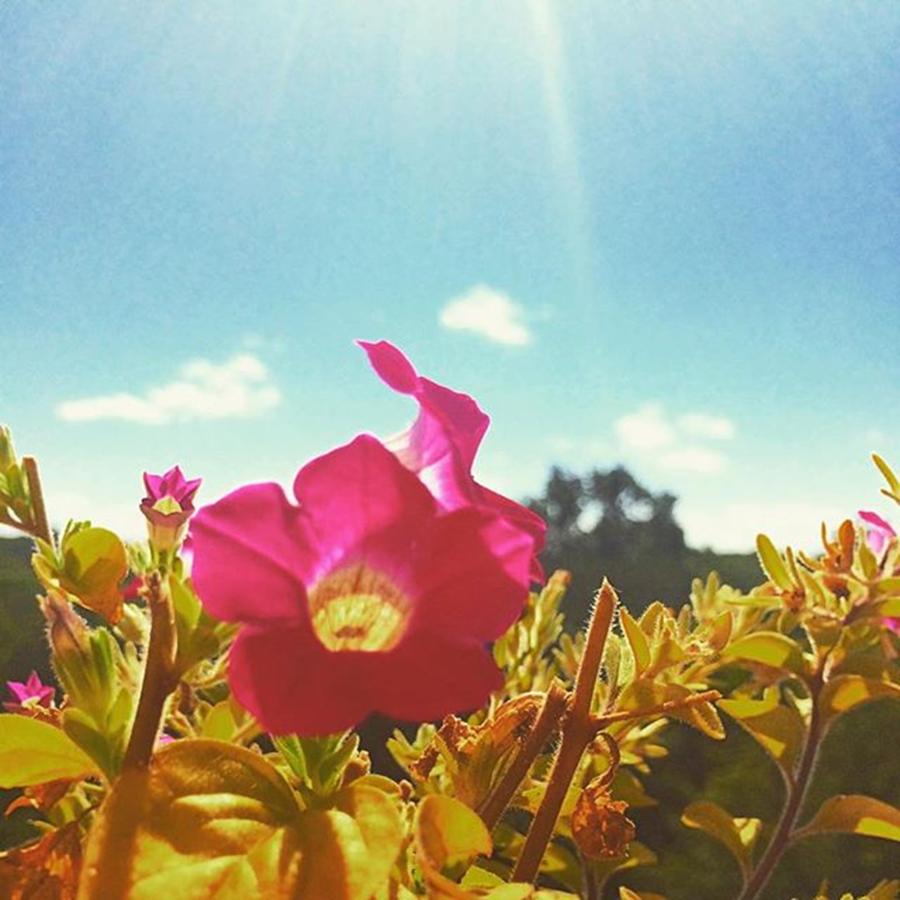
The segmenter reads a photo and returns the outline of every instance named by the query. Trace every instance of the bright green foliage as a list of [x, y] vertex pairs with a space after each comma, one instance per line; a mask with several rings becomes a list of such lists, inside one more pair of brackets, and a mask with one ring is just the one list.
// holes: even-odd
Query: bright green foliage
[[119, 587], [127, 572], [126, 550], [120, 539], [112, 532], [106, 529], [93, 527], [87, 522], [69, 522], [63, 534], [58, 552], [48, 543], [39, 540], [38, 551], [33, 558], [33, 566], [38, 579], [47, 591], [58, 593], [101, 615], [114, 625], [120, 620], [123, 599]]
[[61, 779], [76, 780], [96, 773], [97, 769], [93, 761], [60, 729], [44, 722], [23, 716], [11, 714], [0, 714], [0, 788], [18, 787], [41, 784]]

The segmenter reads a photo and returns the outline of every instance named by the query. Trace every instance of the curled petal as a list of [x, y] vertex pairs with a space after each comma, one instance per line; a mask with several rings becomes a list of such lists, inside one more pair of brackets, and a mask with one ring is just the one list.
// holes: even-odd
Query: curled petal
[[881, 553], [885, 545], [891, 538], [897, 535], [890, 523], [873, 511], [860, 510], [858, 514], [860, 519], [867, 524], [867, 541], [871, 550], [876, 554]]

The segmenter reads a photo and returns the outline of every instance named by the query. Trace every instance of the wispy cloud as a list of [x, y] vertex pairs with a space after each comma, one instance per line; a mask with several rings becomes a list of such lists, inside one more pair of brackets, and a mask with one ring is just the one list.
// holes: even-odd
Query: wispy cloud
[[60, 403], [56, 408], [56, 415], [65, 421], [80, 422], [114, 419], [145, 425], [161, 425], [207, 419], [242, 418], [260, 414], [277, 406], [281, 400], [281, 395], [267, 368], [257, 356], [249, 353], [240, 353], [219, 364], [203, 359], [190, 360], [179, 369], [177, 377], [168, 383], [152, 387], [140, 394], [120, 392], [70, 400]]
[[726, 417], [699, 413], [689, 413], [679, 417], [678, 422], [679, 427], [684, 433], [701, 438], [720, 440], [728, 440], [734, 437], [736, 430], [734, 423]]
[[720, 472], [727, 466], [727, 459], [720, 450], [704, 446], [697, 441], [731, 439], [737, 433], [734, 423], [726, 417], [701, 413], [690, 413], [673, 418], [659, 402], [648, 402], [634, 411], [624, 415], [614, 422], [613, 429], [622, 449], [626, 451], [641, 453], [654, 452], [653, 461], [664, 469], [706, 473]]
[[480, 283], [461, 295], [452, 299], [444, 306], [439, 315], [439, 322], [444, 328], [472, 332], [492, 342], [514, 346], [523, 346], [531, 343], [532, 335], [524, 320], [524, 308], [505, 293]]
[[663, 409], [662, 405], [654, 402], [645, 404], [635, 411], [624, 415], [614, 422], [613, 429], [625, 449], [643, 451], [655, 450], [672, 445], [676, 442], [676, 431]]
[[666, 469], [704, 473], [716, 473], [722, 471], [726, 465], [726, 458], [720, 451], [698, 446], [683, 446], [662, 454], [658, 461], [661, 466]]

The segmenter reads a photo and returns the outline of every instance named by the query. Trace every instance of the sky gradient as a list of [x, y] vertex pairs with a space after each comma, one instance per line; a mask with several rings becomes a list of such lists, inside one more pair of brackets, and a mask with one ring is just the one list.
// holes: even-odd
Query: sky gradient
[[0, 7], [0, 308], [2, 315], [0, 418], [43, 466], [52, 519], [82, 516], [138, 535], [141, 472], [178, 464], [205, 482], [197, 501], [209, 501], [248, 480], [289, 481], [301, 463], [363, 431], [389, 435], [409, 421], [414, 408], [379, 384], [352, 339], [392, 339], [427, 376], [474, 395], [494, 419], [477, 466], [483, 482], [515, 496], [536, 493], [553, 462], [578, 470], [624, 462], [648, 487], [673, 490], [690, 543], [748, 550], [757, 530], [809, 547], [824, 516], [833, 523], [863, 506], [888, 513], [869, 454], [874, 449], [900, 466], [900, 164], [900, 5], [890, 3], [728, 2], [400, 2], [127, 4], [86, 0], [68, 4], [8, 3]]

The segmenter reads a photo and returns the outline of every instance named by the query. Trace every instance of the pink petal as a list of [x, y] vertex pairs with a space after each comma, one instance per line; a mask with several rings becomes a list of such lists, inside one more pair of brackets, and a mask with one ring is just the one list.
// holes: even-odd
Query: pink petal
[[877, 554], [881, 553], [888, 539], [897, 535], [890, 523], [874, 512], [861, 510], [857, 512], [859, 517], [870, 526], [867, 530], [867, 542], [871, 550]]
[[396, 391], [407, 394], [414, 394], [418, 383], [418, 374], [408, 359], [398, 348], [386, 341], [371, 342], [360, 340], [356, 342], [367, 354], [371, 364], [383, 381]]
[[288, 502], [280, 486], [270, 483], [245, 486], [215, 503], [201, 508], [191, 522], [191, 536], [193, 555], [192, 580], [202, 603], [214, 617], [226, 621], [260, 622], [273, 621], [296, 622], [306, 616], [306, 596], [303, 574], [312, 568], [312, 549], [303, 529], [300, 512]]
[[143, 475], [143, 479], [147, 496], [155, 501], [162, 496], [160, 490], [163, 478], [162, 476], [145, 472]]
[[479, 708], [487, 702], [491, 693], [502, 686], [503, 678], [487, 649], [478, 642], [460, 640], [425, 632], [417, 634], [399, 645], [383, 659], [371, 659], [367, 674], [367, 689], [376, 701], [378, 711], [391, 717], [414, 722], [437, 720], [450, 713], [458, 713]]
[[320, 644], [308, 625], [296, 625], [279, 629], [242, 628], [231, 649], [229, 680], [237, 700], [254, 715], [267, 730], [276, 735], [294, 733], [307, 736], [330, 734], [347, 729], [360, 722], [371, 710], [369, 703], [368, 680], [359, 669], [360, 653], [330, 653]]
[[508, 522], [485, 511], [470, 508], [443, 515], [423, 536], [416, 555], [416, 602], [413, 627], [486, 642], [502, 635], [521, 614], [528, 595], [530, 567], [534, 544], [531, 537]]
[[341, 560], [352, 558], [369, 537], [389, 530], [382, 538], [396, 537], [397, 549], [403, 549], [420, 524], [435, 513], [435, 502], [425, 487], [373, 436], [361, 435], [348, 444], [310, 462], [298, 472], [294, 484], [294, 492], [306, 524], [307, 533], [314, 537], [320, 555], [314, 571], [306, 570], [310, 581], [337, 566]]
[[[392, 446], [408, 467], [418, 473], [424, 469], [435, 468], [439, 470], [430, 477], [438, 483], [447, 482], [457, 493], [467, 494], [465, 484], [460, 482], [471, 467], [479, 445], [489, 424], [489, 419], [470, 395], [456, 392], [419, 375], [400, 350], [386, 341], [375, 343], [360, 342], [376, 372], [386, 384], [401, 393], [413, 395], [419, 403], [420, 411], [415, 421], [408, 431], [397, 437]], [[459, 472], [444, 472], [440, 470], [457, 465]], [[444, 505], [450, 506], [441, 495], [437, 495]]]

